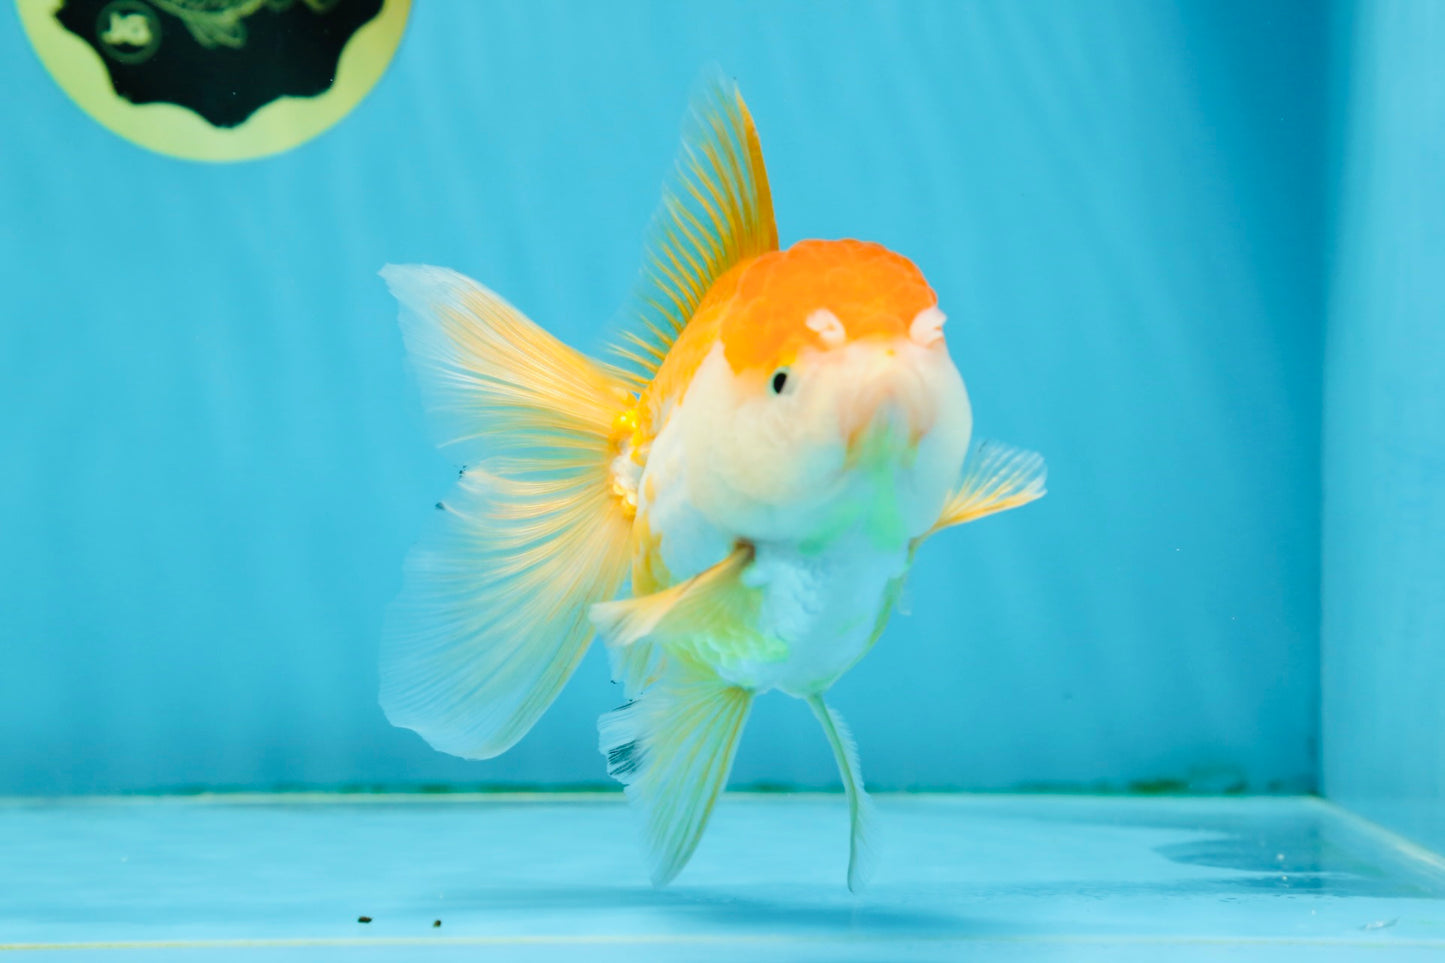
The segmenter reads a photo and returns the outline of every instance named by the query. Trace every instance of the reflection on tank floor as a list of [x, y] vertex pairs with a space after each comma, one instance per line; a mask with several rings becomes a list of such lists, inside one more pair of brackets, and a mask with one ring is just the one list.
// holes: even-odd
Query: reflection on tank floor
[[1328, 803], [1306, 798], [1172, 798], [1033, 796], [882, 795], [879, 802], [885, 856], [872, 887], [855, 897], [844, 886], [847, 815], [841, 795], [730, 795], [719, 807], [707, 840], [686, 872], [670, 888], [653, 889], [633, 845], [633, 826], [618, 794], [570, 796], [261, 796], [7, 803], [0, 806], [0, 844], [9, 870], [0, 879], [0, 945], [113, 943], [137, 952], [175, 943], [201, 953], [321, 953], [329, 947], [426, 950], [509, 946], [543, 958], [581, 950], [644, 959], [749, 952], [837, 959], [934, 959], [1007, 947], [1006, 959], [1031, 959], [1074, 950], [1101, 958], [1195, 958], [1188, 954], [1226, 947], [1271, 959], [1372, 948], [1405, 954], [1445, 952], [1445, 873], [1440, 862]]

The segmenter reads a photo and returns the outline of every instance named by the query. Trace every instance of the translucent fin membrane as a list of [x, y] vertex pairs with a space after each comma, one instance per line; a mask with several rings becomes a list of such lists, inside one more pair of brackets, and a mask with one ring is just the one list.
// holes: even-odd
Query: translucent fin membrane
[[609, 652], [614, 679], [623, 683], [626, 696], [632, 699], [649, 684], [669, 653], [716, 666], [752, 658], [781, 657], [776, 648], [747, 628], [756, 622], [762, 593], [742, 582], [741, 575], [755, 555], [751, 545], [739, 545], [727, 558], [692, 578], [655, 594], [599, 603], [591, 610], [591, 618]]
[[718, 277], [743, 260], [777, 249], [778, 243], [771, 196], [757, 131], [736, 84], [720, 75], [709, 79], [692, 101], [675, 170], [648, 231], [642, 275], [624, 321], [624, 330], [612, 350], [624, 360], [637, 388], [651, 381], [672, 345]]
[[753, 697], [748, 691], [725, 683], [707, 668], [689, 661], [672, 660], [663, 675], [637, 699], [599, 719], [600, 749], [607, 758], [609, 774], [624, 784], [628, 798], [640, 809], [643, 819], [643, 836], [654, 884], [661, 886], [672, 880], [688, 862], [700, 839], [717, 798], [726, 783]]
[[977, 446], [966, 461], [960, 486], [948, 500], [931, 532], [970, 522], [991, 514], [1022, 506], [1045, 495], [1046, 467], [1043, 457], [1035, 452], [1017, 449], [991, 441], [984, 441]]
[[382, 647], [381, 702], [392, 723], [415, 730], [440, 750], [471, 758], [495, 757], [522, 737], [557, 696], [591, 640], [590, 605], [615, 594], [627, 567], [629, 523], [608, 482], [611, 426], [628, 395], [627, 387], [595, 363], [556, 340], [494, 294], [455, 272], [429, 267], [389, 267], [383, 274], [403, 306], [402, 329], [429, 407], [440, 423], [443, 441], [484, 460], [468, 469], [442, 504], [435, 530], [408, 558], [403, 592], [389, 611]]
[[865, 791], [856, 742], [849, 728], [837, 711], [826, 705], [821, 696], [813, 696], [807, 700], [823, 728], [835, 756], [847, 797], [850, 815], [850, 855], [848, 871], [848, 886], [851, 892], [860, 892], [871, 878], [877, 862], [876, 834], [873, 803]]

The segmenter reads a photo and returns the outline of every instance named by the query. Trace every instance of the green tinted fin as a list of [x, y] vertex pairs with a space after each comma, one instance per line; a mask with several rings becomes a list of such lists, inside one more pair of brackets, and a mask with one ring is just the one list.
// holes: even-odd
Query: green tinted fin
[[854, 893], [861, 891], [871, 876], [876, 865], [876, 834], [874, 830], [874, 806], [864, 787], [855, 740], [841, 716], [825, 703], [821, 695], [813, 695], [806, 700], [822, 726], [835, 756], [848, 801], [850, 816], [850, 855], [848, 871], [848, 888]]
[[752, 546], [741, 542], [725, 559], [692, 578], [654, 594], [593, 604], [590, 617], [611, 656], [614, 678], [623, 683], [629, 698], [642, 689], [661, 661], [671, 657], [687, 658], [714, 668], [749, 660], [773, 661], [786, 657], [787, 649], [781, 641], [760, 636], [756, 630], [763, 592], [745, 583], [743, 575], [755, 556]]

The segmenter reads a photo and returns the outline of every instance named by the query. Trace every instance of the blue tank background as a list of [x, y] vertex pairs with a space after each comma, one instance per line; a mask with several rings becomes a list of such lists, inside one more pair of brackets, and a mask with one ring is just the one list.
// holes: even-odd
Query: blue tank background
[[1326, 357], [1324, 459], [1323, 789], [1329, 796], [1440, 851], [1445, 850], [1445, 428], [1445, 184], [1445, 80], [1438, 52], [1445, 47], [1445, 6], [1423, 3], [1343, 6], [1336, 33], [1337, 61], [1351, 65], [1334, 86], [1338, 122], [1334, 129], [1329, 332]]
[[[715, 61], [739, 78], [762, 131], [783, 238], [862, 236], [914, 257], [937, 289], [982, 434], [1046, 453], [1052, 493], [1040, 505], [937, 538], [921, 552], [904, 617], [835, 693], [874, 787], [1309, 790], [1318, 784], [1322, 375], [1324, 342], [1328, 27], [1316, 3], [1134, 3], [708, 4], [418, 4], [391, 71], [353, 114], [318, 140], [271, 160], [213, 167], [154, 156], [107, 133], [69, 102], [30, 52], [12, 10], [0, 12], [0, 258], [8, 297], [0, 339], [0, 793], [77, 793], [184, 789], [602, 783], [593, 720], [619, 698], [596, 651], [540, 726], [507, 756], [481, 764], [447, 758], [386, 723], [376, 703], [375, 646], [384, 607], [399, 587], [402, 559], [456, 470], [430, 446], [379, 267], [389, 261], [446, 264], [477, 277], [574, 345], [594, 350], [638, 270], [640, 239], [675, 148], [683, 104], [703, 65]], [[760, 702], [745, 736], [733, 784], [836, 785], [830, 751], [804, 707], [776, 695]], [[1422, 329], [1399, 327], [1396, 359]]]

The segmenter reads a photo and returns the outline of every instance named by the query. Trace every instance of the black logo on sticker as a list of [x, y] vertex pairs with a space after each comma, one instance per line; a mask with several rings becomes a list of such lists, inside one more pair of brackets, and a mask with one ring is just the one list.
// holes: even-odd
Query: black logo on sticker
[[54, 16], [69, 31], [82, 38], [101, 55], [115, 93], [134, 104], [168, 102], [192, 110], [217, 128], [233, 128], [245, 122], [256, 110], [281, 97], [314, 97], [327, 91], [335, 80], [340, 53], [355, 32], [380, 13], [384, 0], [66, 0]]

